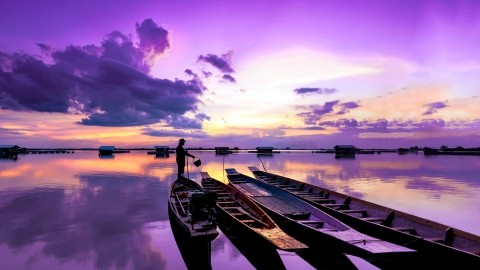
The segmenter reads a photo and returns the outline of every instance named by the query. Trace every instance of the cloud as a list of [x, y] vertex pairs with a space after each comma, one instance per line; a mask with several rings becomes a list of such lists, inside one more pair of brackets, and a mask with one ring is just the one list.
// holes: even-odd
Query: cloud
[[402, 121], [403, 120], [397, 120], [389, 121], [385, 119], [365, 120], [359, 121], [353, 118], [349, 119], [344, 118], [344, 119], [316, 122], [317, 126], [322, 127], [332, 127], [337, 128], [340, 130], [356, 130], [359, 132], [383, 132], [387, 133], [396, 132], [412, 132], [433, 131], [446, 128], [463, 128], [467, 129], [476, 128], [479, 126], [480, 120], [472, 121], [465, 121], [461, 120], [457, 121], [445, 121], [441, 119], [433, 119], [415, 120], [411, 119]]
[[232, 76], [228, 74], [224, 74], [222, 77], [222, 79], [223, 79], [230, 82], [235, 83], [236, 81], [236, 79]]
[[334, 127], [343, 129], [348, 128], [348, 129], [353, 128], [357, 128], [359, 125], [358, 121], [354, 119], [338, 119], [340, 120], [332, 121], [326, 121], [318, 122], [317, 125], [321, 127], [325, 127], [323, 126], [330, 127]]
[[349, 112], [351, 108], [352, 109], [360, 107], [359, 106], [359, 104], [355, 102], [345, 102], [347, 103], [343, 103], [339, 104], [339, 112], [338, 110], [337, 115], [345, 114]]
[[169, 32], [161, 27], [158, 27], [155, 22], [151, 19], [147, 19], [140, 24], [136, 23], [136, 30], [140, 41], [139, 46], [139, 50], [143, 52], [144, 56], [144, 61], [150, 66], [156, 63], [159, 57], [164, 54], [166, 50], [170, 48]]
[[333, 101], [325, 102], [324, 105], [311, 105], [307, 107], [309, 111], [296, 114], [304, 119], [305, 124], [310, 125], [316, 125], [316, 123], [324, 118], [324, 117], [334, 115], [342, 115], [347, 113], [351, 109], [359, 107], [359, 104], [355, 102], [348, 102], [342, 103], [338, 100]]
[[218, 56], [214, 54], [201, 55], [199, 56], [197, 61], [200, 62], [204, 62], [210, 64], [222, 72], [227, 74], [235, 72], [234, 71], [234, 70], [231, 66], [231, 59], [233, 55], [233, 51], [229, 51], [221, 56]]
[[209, 137], [205, 132], [197, 130], [193, 132], [190, 131], [188, 132], [180, 130], [155, 129], [153, 129], [155, 128], [145, 128], [142, 130], [142, 134], [145, 135], [156, 137], [170, 137], [197, 138], [205, 138]]
[[135, 26], [140, 43], [134, 43], [131, 38], [115, 30], [106, 36], [101, 45], [69, 46], [62, 50], [53, 50], [48, 46], [43, 44], [39, 45], [42, 51], [48, 51], [54, 63], [48, 64], [30, 55], [20, 53], [8, 54], [0, 53], [0, 108], [18, 111], [29, 111], [85, 114], [87, 116], [78, 123], [85, 125], [108, 126], [132, 126], [145, 125], [163, 122], [176, 126], [191, 126], [198, 127], [205, 118], [197, 118], [190, 122], [180, 125], [179, 121], [186, 119], [182, 116], [188, 112], [196, 112], [200, 94], [206, 89], [197, 75], [191, 80], [172, 80], [153, 78], [147, 74], [156, 59], [170, 47], [168, 31], [158, 26], [150, 19]]
[[338, 90], [334, 88], [299, 88], [292, 90], [296, 93], [300, 95], [311, 94], [309, 93], [326, 94], [331, 94], [337, 92]]
[[438, 109], [446, 108], [447, 106], [445, 102], [433, 102], [428, 104], [424, 106], [427, 107], [427, 111], [422, 114], [424, 115], [430, 115], [435, 113], [439, 110]]

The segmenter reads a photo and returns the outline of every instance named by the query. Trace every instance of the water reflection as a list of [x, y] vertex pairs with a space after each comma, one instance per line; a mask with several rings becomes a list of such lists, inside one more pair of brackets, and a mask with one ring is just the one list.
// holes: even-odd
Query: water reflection
[[211, 262], [211, 241], [199, 240], [192, 240], [179, 225], [175, 220], [171, 213], [170, 215], [170, 223], [171, 227], [177, 246], [179, 249], [182, 257], [188, 269], [208, 270], [212, 269]]
[[219, 227], [223, 233], [227, 236], [230, 241], [247, 259], [256, 269], [276, 269], [281, 270], [286, 268], [277, 251], [272, 245], [262, 241], [253, 242], [252, 240], [247, 237], [240, 237], [241, 235], [232, 227], [225, 223], [220, 223]]
[[[152, 238], [141, 229], [143, 224], [151, 221], [168, 219], [166, 204], [161, 199], [167, 195], [167, 188], [165, 183], [159, 182], [153, 178], [119, 175], [83, 175], [79, 177], [84, 188], [69, 189], [60, 187], [44, 188], [37, 188], [25, 190], [8, 190], [2, 191], [2, 206], [0, 210], [0, 244], [5, 244], [15, 252], [20, 252], [24, 247], [37, 243], [42, 243], [41, 251], [42, 257], [53, 257], [59, 261], [74, 261], [79, 262], [93, 260], [95, 268], [101, 269], [116, 268], [149, 269], [162, 269], [166, 262], [161, 253], [148, 247]], [[24, 262], [18, 262], [18, 266], [29, 262], [26, 257]]]
[[113, 159], [115, 158], [115, 154], [100, 154], [98, 155], [99, 159]]
[[[167, 204], [168, 188], [176, 173], [175, 158], [158, 158], [141, 151], [117, 155], [112, 159], [99, 159], [97, 151], [77, 151], [70, 155], [59, 154], [21, 155], [18, 160], [0, 159], [0, 269], [104, 269], [111, 268], [134, 269], [182, 269], [186, 267], [170, 228]], [[216, 156], [214, 152], [194, 151], [193, 154], [202, 160], [202, 167], [189, 166], [190, 177], [199, 181], [201, 171], [208, 171], [213, 178], [226, 181], [223, 168], [232, 167], [243, 173], [250, 175], [248, 165], [256, 167], [318, 185], [456, 227], [480, 235], [480, 211], [478, 207], [480, 158], [475, 156], [437, 156], [426, 158], [422, 155], [402, 155], [383, 153], [379, 155], [357, 155], [355, 159], [337, 160], [333, 154], [315, 154], [308, 152], [277, 153], [272, 156], [258, 158], [256, 154], [240, 152], [228, 155]], [[252, 269], [262, 267], [263, 261], [255, 261], [251, 252], [256, 249], [258, 243], [239, 245], [239, 239], [232, 239], [221, 233], [211, 244], [211, 265], [213, 269]], [[263, 249], [252, 254], [259, 254], [264, 250], [270, 255], [264, 257], [282, 269], [278, 256], [286, 269], [300, 269], [305, 260], [294, 260], [290, 265], [285, 262], [296, 257], [273, 252]], [[324, 258], [313, 255], [310, 265], [315, 265]], [[149, 224], [157, 224], [158, 228], [152, 229]]]

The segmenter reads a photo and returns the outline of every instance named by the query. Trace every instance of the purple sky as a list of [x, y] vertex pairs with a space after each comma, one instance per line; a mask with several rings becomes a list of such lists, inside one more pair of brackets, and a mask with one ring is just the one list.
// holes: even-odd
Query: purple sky
[[140, 1], [50, 1], [40, 4], [36, 1], [2, 1], [0, 8], [0, 144], [16, 144], [28, 147], [86, 147], [106, 144], [129, 147], [175, 144], [180, 136], [188, 139], [188, 146], [290, 147], [329, 148], [337, 144], [354, 144], [360, 147], [455, 146], [480, 147], [480, 80], [477, 74], [480, 70], [480, 1], [388, 1], [374, 0], [352, 1], [313, 0], [309, 1]]

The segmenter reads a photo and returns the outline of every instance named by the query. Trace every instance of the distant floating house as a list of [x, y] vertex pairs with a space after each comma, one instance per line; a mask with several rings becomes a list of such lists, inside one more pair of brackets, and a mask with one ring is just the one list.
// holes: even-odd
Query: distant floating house
[[170, 148], [168, 147], [170, 146], [154, 146], [156, 154], [157, 153], [169, 153]]
[[215, 147], [215, 153], [218, 154], [229, 154], [234, 152], [228, 147]]
[[22, 148], [21, 148], [17, 145], [0, 145], [0, 155], [8, 155], [15, 154], [19, 153]]
[[272, 147], [257, 147], [256, 149], [258, 153], [273, 153], [273, 150], [276, 148]]
[[8, 145], [0, 145], [0, 152], [7, 153], [14, 153], [18, 152], [18, 151], [20, 148], [20, 146], [11, 144], [6, 144]]
[[353, 145], [335, 145], [334, 148], [335, 156], [338, 157], [350, 157], [355, 155], [357, 148]]
[[115, 150], [115, 146], [100, 146], [99, 149], [99, 154], [102, 155], [109, 155], [113, 154]]

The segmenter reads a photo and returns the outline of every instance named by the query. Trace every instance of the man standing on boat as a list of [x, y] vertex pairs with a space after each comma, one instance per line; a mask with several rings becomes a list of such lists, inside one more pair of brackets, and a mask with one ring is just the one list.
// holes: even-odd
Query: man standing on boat
[[176, 149], [176, 160], [178, 167], [178, 175], [177, 173], [178, 178], [184, 177], [183, 176], [183, 175], [185, 168], [186, 156], [191, 156], [189, 157], [195, 158], [195, 156], [188, 153], [183, 147], [186, 141], [183, 138], [179, 140], [179, 143]]

